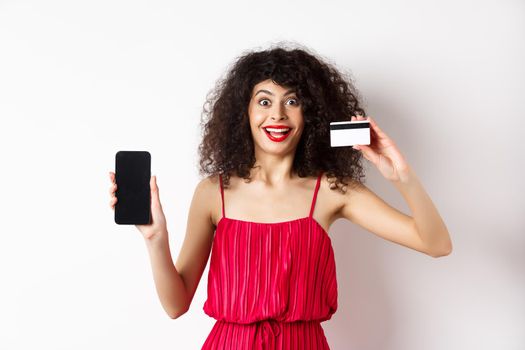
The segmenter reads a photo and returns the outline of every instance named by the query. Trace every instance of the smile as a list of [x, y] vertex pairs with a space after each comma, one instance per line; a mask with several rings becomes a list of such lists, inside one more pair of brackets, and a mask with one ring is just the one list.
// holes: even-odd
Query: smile
[[290, 133], [291, 128], [284, 129], [280, 129], [268, 128], [263, 128], [265, 132], [269, 139], [275, 142], [281, 142], [285, 140], [288, 136]]

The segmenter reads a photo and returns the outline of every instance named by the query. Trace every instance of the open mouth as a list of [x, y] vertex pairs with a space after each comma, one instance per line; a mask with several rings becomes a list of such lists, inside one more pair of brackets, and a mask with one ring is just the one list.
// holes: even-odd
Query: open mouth
[[263, 128], [268, 137], [273, 141], [281, 141], [287, 138], [291, 130], [291, 128], [284, 129], [270, 128]]

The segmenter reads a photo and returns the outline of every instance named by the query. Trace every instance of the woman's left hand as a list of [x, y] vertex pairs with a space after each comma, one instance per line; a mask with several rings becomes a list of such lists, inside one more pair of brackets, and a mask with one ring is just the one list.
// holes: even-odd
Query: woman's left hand
[[364, 157], [375, 165], [383, 176], [390, 181], [400, 181], [402, 182], [408, 178], [409, 166], [404, 157], [399, 150], [392, 139], [391, 139], [380, 129], [375, 121], [369, 116], [366, 118], [359, 115], [356, 117], [352, 116], [351, 120], [369, 120], [371, 128], [370, 129], [371, 145], [354, 145], [353, 148], [361, 151]]

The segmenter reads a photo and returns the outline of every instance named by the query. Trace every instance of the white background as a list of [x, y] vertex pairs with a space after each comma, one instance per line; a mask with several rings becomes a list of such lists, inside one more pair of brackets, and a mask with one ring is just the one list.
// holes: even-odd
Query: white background
[[[200, 114], [207, 93], [239, 54], [283, 40], [300, 42], [352, 74], [366, 110], [401, 149], [435, 203], [452, 236], [454, 252], [438, 260], [380, 238], [341, 218], [329, 228], [336, 256], [340, 307], [331, 320], [322, 324], [332, 349], [380, 350], [523, 349], [525, 345], [525, 286], [524, 191], [525, 3], [521, 1], [295, 1], [227, 2], [123, 1], [0, 1], [0, 146], [1, 152], [0, 349], [200, 349], [214, 322], [201, 310], [206, 296], [207, 266], [189, 312], [174, 321], [164, 313], [156, 294], [145, 243], [135, 227], [115, 225], [109, 203], [109, 171], [114, 169], [114, 154], [119, 150], [149, 150], [152, 155], [152, 174], [157, 175], [161, 198], [167, 216], [173, 260], [177, 258], [184, 234], [190, 201], [199, 177], [197, 170]], [[390, 204], [407, 213], [411, 213], [397, 190], [370, 164], [367, 185]]]

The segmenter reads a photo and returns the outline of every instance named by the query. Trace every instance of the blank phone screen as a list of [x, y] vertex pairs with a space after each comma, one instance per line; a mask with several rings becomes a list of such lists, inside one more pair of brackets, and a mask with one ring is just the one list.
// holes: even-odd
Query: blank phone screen
[[115, 206], [115, 222], [118, 224], [148, 224], [150, 221], [150, 205], [151, 201], [150, 194], [150, 188], [151, 156], [149, 152], [145, 151], [120, 151], [116, 153], [115, 162], [115, 176], [117, 187], [115, 194], [117, 198], [117, 202]]

